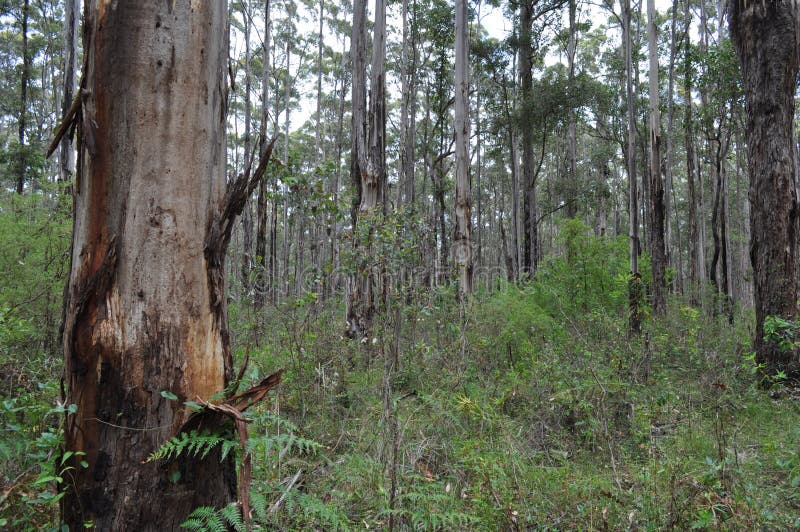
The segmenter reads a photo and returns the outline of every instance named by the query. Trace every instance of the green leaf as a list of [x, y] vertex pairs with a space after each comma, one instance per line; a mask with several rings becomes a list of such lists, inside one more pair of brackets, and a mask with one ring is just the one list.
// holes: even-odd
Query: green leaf
[[176, 395], [169, 391], [164, 390], [160, 392], [161, 396], [170, 400], [177, 400], [178, 398]]
[[187, 401], [183, 403], [184, 405], [189, 407], [192, 411], [198, 412], [203, 411], [204, 407], [198, 403], [193, 401]]

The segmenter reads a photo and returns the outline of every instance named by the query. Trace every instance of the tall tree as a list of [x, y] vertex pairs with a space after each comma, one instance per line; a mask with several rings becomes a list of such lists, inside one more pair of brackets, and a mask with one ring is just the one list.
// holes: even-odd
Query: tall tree
[[25, 0], [22, 6], [21, 19], [21, 29], [22, 47], [21, 51], [22, 59], [22, 69], [20, 81], [20, 92], [18, 126], [18, 150], [16, 191], [19, 195], [23, 193], [27, 169], [26, 138], [26, 133], [28, 110], [28, 88], [30, 81], [31, 71], [31, 60], [29, 50], [29, 41], [28, 28], [30, 17], [30, 4], [29, 0]]
[[469, 168], [470, 164], [469, 147], [469, 48], [466, 0], [456, 0], [455, 11], [455, 111], [454, 117], [455, 133], [455, 161], [456, 183], [455, 214], [456, 222], [455, 226], [454, 251], [459, 270], [459, 291], [462, 296], [472, 293], [472, 281], [473, 266], [471, 232], [471, 196]]
[[[266, 300], [266, 296], [270, 288], [267, 282], [267, 266], [272, 273], [275, 264], [267, 264], [267, 250], [266, 241], [267, 237], [268, 191], [269, 184], [265, 177], [259, 184], [257, 200], [256, 229], [256, 237], [255, 250], [257, 266], [255, 283], [254, 306], [258, 309], [262, 308]], [[270, 0], [264, 0], [264, 29], [262, 63], [262, 86], [260, 136], [262, 143], [266, 141], [266, 133], [269, 120], [269, 114], [270, 60], [270, 44], [271, 37]]]
[[797, 352], [784, 350], [779, 345], [764, 338], [764, 322], [767, 315], [793, 319], [797, 314], [796, 246], [797, 242], [798, 204], [796, 147], [793, 141], [796, 91], [800, 66], [800, 10], [795, 0], [772, 0], [766, 3], [747, 0], [730, 0], [728, 4], [731, 36], [739, 58], [746, 96], [751, 215], [751, 235], [750, 254], [753, 268], [756, 321], [754, 344], [757, 362], [765, 364], [767, 373], [798, 371], [800, 367]]
[[[358, 0], [354, 3], [353, 26], [351, 42], [352, 90], [352, 119], [351, 178], [356, 192], [351, 212], [353, 231], [359, 233], [358, 224], [364, 222], [365, 217], [378, 215], [385, 206], [385, 77], [386, 37], [386, 21], [385, 0], [376, 0], [373, 40], [373, 54], [370, 72], [369, 111], [366, 106], [366, 0]], [[371, 329], [375, 306], [376, 281], [371, 262], [372, 251], [367, 242], [363, 247], [356, 236], [353, 240], [356, 254], [366, 258], [357, 265], [357, 271], [348, 284], [347, 308], [348, 336], [361, 339]]]
[[[536, 270], [538, 254], [538, 226], [536, 222], [536, 191], [533, 144], [533, 132], [531, 127], [525, 124], [522, 128], [522, 173], [523, 195], [523, 252], [521, 272], [533, 276]], [[522, 100], [527, 102], [530, 98], [533, 77], [532, 72], [533, 46], [532, 41], [533, 11], [537, 0], [525, 0], [519, 3], [520, 16], [519, 21], [519, 71]]]
[[665, 279], [666, 261], [664, 223], [665, 216], [664, 199], [664, 187], [661, 172], [661, 139], [658, 46], [656, 19], [655, 0], [647, 0], [648, 33], [649, 51], [649, 90], [650, 112], [650, 207], [649, 211], [650, 215], [650, 251], [652, 259], [652, 301], [654, 313], [658, 315], [663, 314], [665, 310], [665, 292], [666, 288]]
[[[178, 461], [168, 468], [143, 460], [184, 425], [191, 413], [182, 401], [208, 398], [223, 391], [232, 374], [223, 262], [232, 227], [254, 183], [239, 178], [226, 188], [225, 165], [226, 66], [227, 48], [226, 2], [205, 2], [141, 0], [136, 2], [87, 2], [85, 12], [83, 94], [79, 133], [80, 142], [71, 263], [67, 294], [64, 334], [66, 404], [78, 406], [65, 425], [65, 449], [85, 452], [86, 469], [73, 457], [67, 462], [75, 466], [63, 502], [63, 519], [72, 530], [82, 529], [88, 521], [98, 530], [176, 529], [192, 509], [202, 505], [223, 506], [235, 496], [233, 463], [213, 452], [206, 460]], [[179, 400], [170, 402], [163, 392], [174, 394]]]
[[684, 13], [685, 20], [684, 33], [684, 83], [685, 117], [684, 121], [688, 196], [689, 268], [689, 292], [691, 304], [697, 304], [702, 273], [703, 258], [700, 242], [700, 222], [698, 218], [697, 206], [698, 170], [697, 155], [695, 147], [694, 122], [694, 105], [692, 99], [693, 85], [692, 81], [694, 64], [691, 47], [691, 24], [692, 20], [691, 5], [691, 0], [685, 0]]
[[[80, 11], [80, 0], [65, 0], [64, 11], [64, 37], [65, 41], [63, 75], [63, 87], [62, 116], [66, 116], [71, 106], [75, 91], [77, 75], [78, 43], [78, 31]], [[60, 179], [65, 182], [71, 182], [75, 171], [75, 153], [72, 147], [72, 141], [68, 135], [64, 135], [61, 144], [59, 156], [60, 170]]]
[[627, 111], [627, 141], [626, 158], [629, 183], [629, 233], [630, 243], [629, 254], [630, 270], [632, 275], [629, 298], [629, 327], [631, 332], [635, 334], [639, 332], [641, 324], [640, 300], [641, 286], [638, 268], [639, 242], [639, 214], [637, 197], [638, 191], [637, 183], [635, 154], [636, 150], [636, 135], [633, 84], [632, 33], [631, 20], [632, 16], [630, 0], [621, 0], [622, 5], [623, 39]]
[[[568, 128], [568, 156], [569, 160], [566, 202], [566, 211], [567, 217], [572, 218], [576, 217], [578, 204], [577, 197], [579, 190], [577, 168], [577, 111], [574, 105], [570, 108]], [[576, 0], [568, 0], [569, 30], [569, 38], [567, 54], [568, 66], [568, 87], [571, 99], [575, 99], [575, 62], [578, 38], [578, 32], [576, 22]]]
[[[244, 149], [244, 167], [250, 164], [252, 147], [251, 128], [252, 102], [251, 98], [252, 86], [250, 37], [252, 25], [249, 0], [241, 0], [240, 6], [243, 20], [244, 38], [245, 49], [244, 54], [245, 74], [244, 93], [244, 137], [243, 141]], [[253, 222], [250, 207], [246, 203], [242, 215], [242, 223], [243, 247], [241, 269], [242, 284], [245, 295], [249, 295], [251, 285], [250, 276], [254, 263], [252, 254], [253, 248], [252, 238]]]

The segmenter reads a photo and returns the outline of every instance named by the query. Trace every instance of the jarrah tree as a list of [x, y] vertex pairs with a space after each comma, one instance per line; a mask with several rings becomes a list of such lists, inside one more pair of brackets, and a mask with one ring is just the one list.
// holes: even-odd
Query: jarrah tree
[[753, 268], [756, 323], [754, 342], [757, 361], [766, 365], [768, 375], [781, 371], [796, 372], [800, 369], [797, 353], [783, 350], [775, 343], [764, 339], [764, 322], [767, 315], [792, 319], [797, 313], [796, 249], [798, 216], [797, 164], [793, 139], [794, 101], [800, 65], [800, 4], [795, 0], [772, 0], [764, 2], [745, 0], [731, 0], [728, 5], [731, 36], [740, 61], [745, 90], [747, 113], [747, 137], [750, 181], [751, 233], [750, 255]]
[[224, 284], [224, 256], [234, 221], [255, 184], [244, 175], [226, 187], [225, 166], [226, 67], [228, 46], [225, 2], [139, 0], [135, 2], [86, 2], [81, 112], [78, 116], [79, 146], [71, 266], [67, 293], [64, 336], [66, 404], [75, 404], [78, 410], [66, 418], [65, 450], [86, 454], [69, 462], [74, 466], [63, 502], [63, 520], [75, 531], [89, 521], [98, 530], [176, 530], [192, 509], [202, 505], [222, 506], [236, 495], [233, 463], [210, 455], [206, 460], [162, 465], [142, 461], [182, 427], [189, 414], [182, 401], [206, 400], [223, 391], [232, 373]]

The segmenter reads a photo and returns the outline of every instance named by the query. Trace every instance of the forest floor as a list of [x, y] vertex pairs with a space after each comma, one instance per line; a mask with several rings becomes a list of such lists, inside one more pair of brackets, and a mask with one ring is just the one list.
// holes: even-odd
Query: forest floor
[[[346, 339], [340, 303], [309, 297], [255, 314], [250, 304], [236, 303], [230, 308], [237, 362], [250, 355], [242, 389], [280, 368], [285, 368], [284, 381], [277, 393], [253, 412], [250, 447], [254, 465], [252, 502], [256, 527], [318, 530], [387, 528], [390, 515], [399, 529], [449, 530], [584, 529], [784, 529], [800, 527], [800, 400], [793, 389], [778, 381], [768, 389], [759, 388], [750, 348], [752, 315], [737, 309], [733, 323], [715, 311], [714, 297], [706, 295], [703, 306], [693, 307], [681, 296], [672, 296], [665, 318], [648, 318], [641, 336], [627, 337], [625, 243], [582, 237], [568, 263], [563, 257], [545, 261], [533, 283], [482, 288], [467, 304], [456, 304], [452, 287], [416, 294], [411, 305], [378, 314], [372, 336], [363, 343]], [[53, 404], [58, 392], [59, 360], [56, 353], [24, 356], [10, 348], [31, 332], [24, 321], [5, 316], [2, 325], [0, 431], [0, 528], [31, 529], [57, 525], [56, 486], [63, 480], [53, 459], [63, 415]], [[397, 413], [397, 498], [391, 503], [391, 415]], [[224, 515], [199, 512], [189, 526], [212, 529], [223, 523]], [[386, 361], [396, 345], [400, 367], [386, 379]], [[385, 402], [387, 382], [391, 384], [391, 401]], [[282, 503], [272, 512], [267, 508], [280, 499]]]

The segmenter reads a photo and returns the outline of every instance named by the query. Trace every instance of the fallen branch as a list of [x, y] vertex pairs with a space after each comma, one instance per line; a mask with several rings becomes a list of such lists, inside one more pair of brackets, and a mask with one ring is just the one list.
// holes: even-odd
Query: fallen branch
[[285, 499], [299, 478], [303, 471], [302, 469], [299, 469], [292, 478], [287, 486], [286, 490], [282, 494], [279, 499], [272, 504], [269, 509], [269, 513], [274, 514], [279, 510]]

